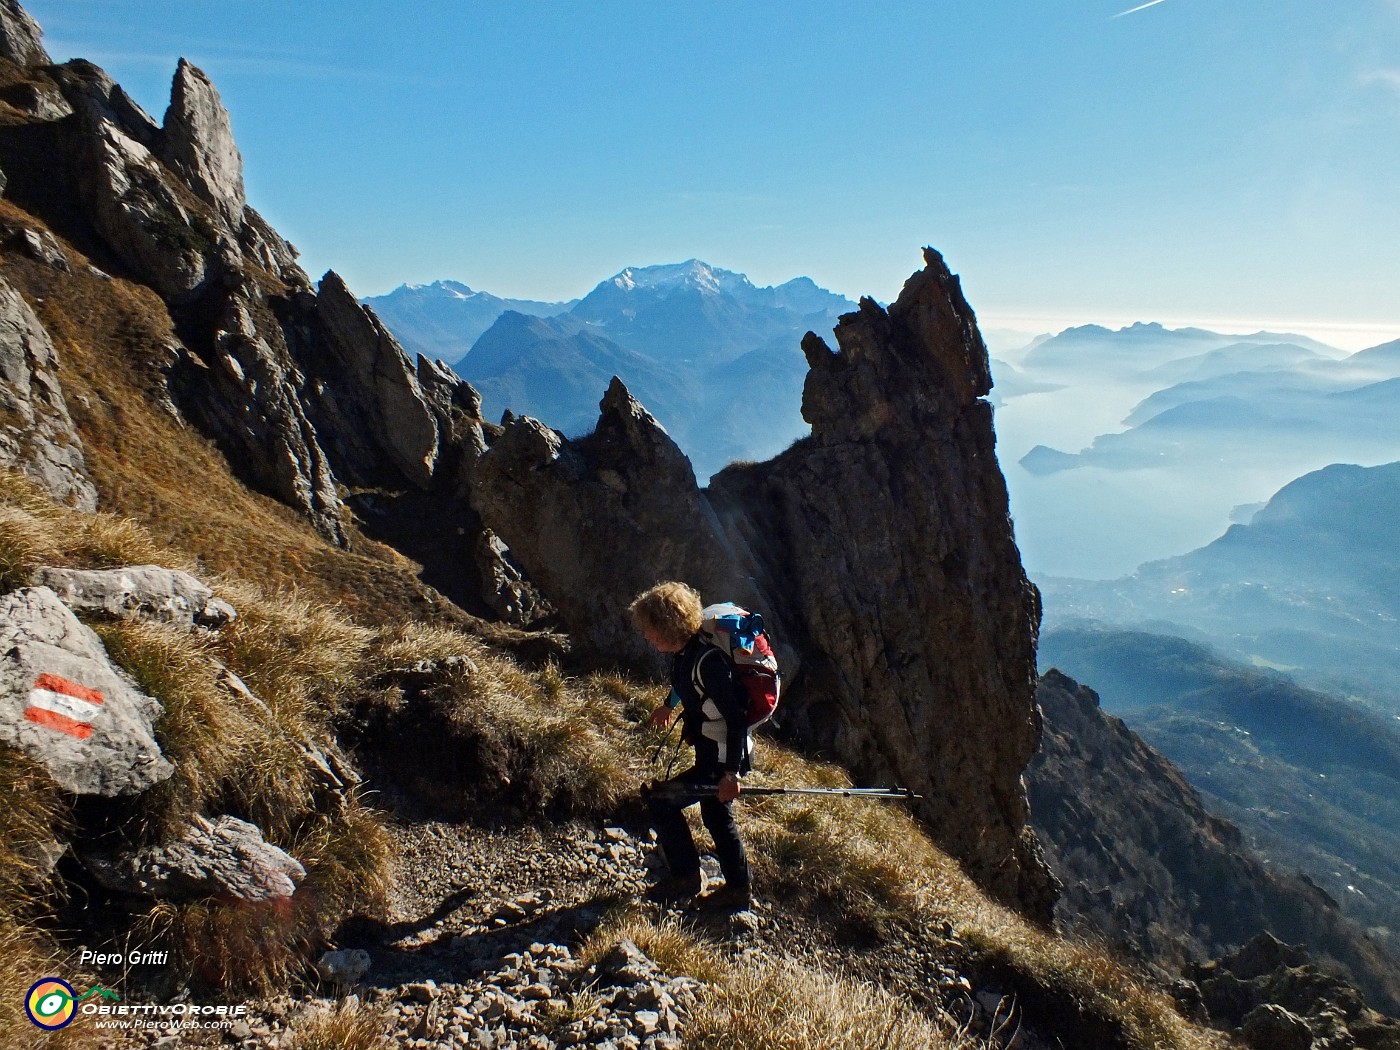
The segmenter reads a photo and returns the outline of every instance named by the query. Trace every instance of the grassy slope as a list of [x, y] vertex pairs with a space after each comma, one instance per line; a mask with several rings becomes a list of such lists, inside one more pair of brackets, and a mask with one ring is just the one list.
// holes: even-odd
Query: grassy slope
[[[209, 905], [151, 909], [140, 921], [182, 946], [186, 967], [217, 985], [255, 985], [291, 972], [336, 910], [372, 907], [383, 858], [375, 855], [377, 816], [357, 803], [338, 835], [286, 748], [290, 740], [331, 736], [348, 706], [401, 703], [397, 676], [407, 662], [466, 656], [438, 699], [463, 739], [489, 740], [532, 785], [546, 809], [565, 798], [567, 811], [586, 817], [611, 813], [645, 769], [649, 741], [636, 724], [652, 698], [647, 688], [618, 679], [569, 679], [556, 668], [525, 669], [479, 639], [427, 621], [437, 611], [414, 577], [414, 566], [390, 550], [359, 540], [351, 553], [329, 547], [284, 507], [242, 486], [214, 447], [163, 409], [160, 362], [171, 324], [159, 300], [145, 287], [93, 275], [70, 249], [71, 275], [10, 254], [0, 257], [0, 270], [35, 303], [59, 350], [62, 380], [107, 514], [92, 518], [44, 505], [13, 477], [5, 481], [0, 549], [12, 585], [40, 560], [93, 566], [135, 560], [188, 565], [212, 580], [243, 614], [235, 627], [211, 640], [160, 627], [104, 627], [111, 650], [171, 711], [157, 729], [182, 768], [177, 788], [151, 793], [122, 834], [135, 840], [175, 825], [192, 809], [246, 813], [308, 864], [321, 905], [313, 915], [246, 917]], [[761, 880], [794, 916], [822, 924], [860, 922], [877, 934], [926, 940], [940, 929], [949, 955], [1042, 1003], [1041, 1016], [1066, 1016], [1127, 1046], [1206, 1047], [1219, 1041], [1177, 1017], [1166, 998], [1099, 950], [1055, 937], [987, 900], [913, 822], [897, 810], [867, 806], [824, 808], [777, 798], [751, 807], [746, 824]], [[26, 874], [23, 859], [39, 828], [63, 823], [65, 802], [9, 751], [0, 755], [0, 778], [8, 778], [0, 868], [7, 876], [3, 985], [10, 988], [32, 973], [52, 970], [63, 950], [48, 934], [23, 932], [18, 920], [45, 921], [54, 889]], [[687, 948], [713, 981], [700, 1046], [731, 1039], [756, 987], [815, 1021], [809, 1041], [766, 1045], [862, 1046], [849, 1022], [861, 1012], [829, 1014], [831, 1002], [865, 1003], [843, 979], [774, 960], [738, 967], [696, 940]], [[779, 779], [841, 781], [842, 772], [779, 751], [770, 772]], [[268, 704], [262, 713], [219, 686], [216, 661], [234, 668]], [[891, 1010], [916, 1033], [929, 1021], [874, 991], [864, 1009]], [[27, 1046], [31, 1033], [6, 1017], [0, 1045]], [[0, 200], [0, 217], [40, 225]]]

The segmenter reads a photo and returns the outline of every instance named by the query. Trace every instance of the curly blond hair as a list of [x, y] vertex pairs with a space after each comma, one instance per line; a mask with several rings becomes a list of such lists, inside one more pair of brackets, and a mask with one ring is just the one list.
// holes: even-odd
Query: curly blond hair
[[702, 603], [699, 593], [683, 582], [665, 581], [654, 586], [636, 597], [629, 606], [628, 610], [635, 627], [642, 631], [652, 631], [675, 643], [686, 643], [699, 629], [702, 622]]

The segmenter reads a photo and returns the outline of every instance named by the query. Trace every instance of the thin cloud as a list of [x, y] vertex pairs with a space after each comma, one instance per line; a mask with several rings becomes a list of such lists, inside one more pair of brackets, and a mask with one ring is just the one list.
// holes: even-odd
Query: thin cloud
[[304, 60], [279, 51], [260, 52], [249, 49], [229, 48], [207, 49], [197, 46], [167, 50], [123, 50], [95, 49], [60, 38], [56, 43], [46, 36], [45, 47], [59, 62], [69, 58], [80, 58], [104, 67], [118, 68], [140, 66], [174, 69], [182, 56], [216, 77], [247, 76], [318, 80], [353, 80], [388, 83], [427, 84], [438, 83], [434, 78], [419, 75], [390, 73], [345, 65]]
[[1382, 69], [1368, 72], [1362, 75], [1361, 80], [1364, 85], [1380, 85], [1400, 93], [1400, 69]]
[[1148, 0], [1148, 2], [1139, 5], [1128, 9], [1111, 16], [1113, 18], [1119, 18], [1158, 5], [1166, 0]]

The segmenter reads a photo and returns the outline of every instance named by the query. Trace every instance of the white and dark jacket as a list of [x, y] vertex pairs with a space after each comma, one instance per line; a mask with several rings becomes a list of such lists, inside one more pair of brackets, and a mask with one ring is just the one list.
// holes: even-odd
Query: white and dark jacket
[[729, 771], [741, 774], [749, 771], [751, 744], [748, 721], [748, 696], [734, 665], [724, 653], [696, 636], [675, 656], [671, 673], [672, 690], [681, 700], [684, 738], [696, 747], [696, 767], [713, 766], [715, 772]]

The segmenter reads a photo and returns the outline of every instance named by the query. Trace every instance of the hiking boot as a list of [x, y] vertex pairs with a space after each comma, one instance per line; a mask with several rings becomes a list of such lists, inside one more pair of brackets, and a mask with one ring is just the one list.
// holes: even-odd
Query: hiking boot
[[750, 887], [745, 885], [727, 885], [706, 895], [698, 903], [707, 910], [732, 914], [751, 910], [753, 903]]
[[661, 903], [670, 903], [688, 901], [700, 895], [704, 887], [703, 875], [699, 872], [688, 875], [672, 876], [662, 880], [653, 885], [647, 894], [648, 899]]

